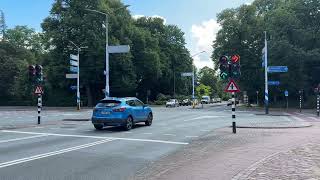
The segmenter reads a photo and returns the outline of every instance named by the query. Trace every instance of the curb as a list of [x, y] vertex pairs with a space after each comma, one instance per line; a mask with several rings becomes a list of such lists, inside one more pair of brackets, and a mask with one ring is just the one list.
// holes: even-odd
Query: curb
[[[311, 124], [308, 125], [294, 126], [273, 126], [275, 127], [269, 126], [236, 126], [237, 128], [241, 128], [246, 129], [244, 128], [251, 129], [249, 128], [254, 129], [283, 129], [298, 128], [306, 128], [314, 126]], [[232, 127], [231, 125], [230, 127]]]

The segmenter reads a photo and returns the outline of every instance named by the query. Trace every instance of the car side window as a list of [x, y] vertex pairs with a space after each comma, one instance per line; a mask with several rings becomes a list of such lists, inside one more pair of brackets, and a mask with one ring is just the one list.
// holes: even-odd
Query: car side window
[[135, 102], [133, 101], [135, 100], [131, 100], [127, 101], [127, 104], [130, 106], [136, 106]]
[[143, 106], [144, 102], [143, 104], [140, 100], [135, 100], [135, 105], [138, 106]]

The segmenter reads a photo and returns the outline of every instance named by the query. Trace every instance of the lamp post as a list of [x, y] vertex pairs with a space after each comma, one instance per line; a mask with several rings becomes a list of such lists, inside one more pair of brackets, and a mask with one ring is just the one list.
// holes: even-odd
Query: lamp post
[[192, 94], [193, 108], [195, 108], [194, 100], [195, 98], [195, 70], [193, 61], [193, 57], [197, 56], [198, 55], [206, 52], [207, 51], [202, 51], [200, 52], [199, 52], [191, 56], [192, 60], [192, 64], [193, 68], [192, 73]]
[[[105, 16], [105, 35], [106, 33], [105, 41], [106, 43], [105, 47], [106, 51], [105, 60], [105, 74], [106, 78], [105, 87], [105, 97], [109, 97], [110, 93], [109, 78], [109, 61], [108, 44], [108, 14], [100, 11], [90, 9], [86, 9], [84, 10], [100, 14]], [[130, 6], [131, 5], [127, 5], [122, 7], [121, 7], [114, 10], [111, 12], [114, 12], [121, 9], [124, 9]]]

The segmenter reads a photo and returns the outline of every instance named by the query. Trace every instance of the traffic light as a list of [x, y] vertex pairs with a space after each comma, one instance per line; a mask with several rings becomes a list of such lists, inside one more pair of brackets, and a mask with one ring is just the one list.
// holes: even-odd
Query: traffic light
[[238, 55], [233, 55], [231, 58], [231, 72], [230, 76], [233, 78], [239, 78], [241, 74], [240, 67], [240, 56]]
[[36, 81], [37, 84], [39, 84], [43, 82], [43, 72], [42, 71], [43, 67], [42, 66], [37, 64], [35, 67]]
[[35, 71], [35, 66], [33, 65], [29, 65], [28, 70], [30, 71], [28, 73], [29, 77], [29, 81], [33, 81], [35, 76], [36, 70]]
[[229, 77], [230, 73], [230, 69], [228, 60], [227, 56], [221, 56], [219, 60], [220, 66], [219, 65], [220, 71], [220, 77], [223, 79], [227, 79]]

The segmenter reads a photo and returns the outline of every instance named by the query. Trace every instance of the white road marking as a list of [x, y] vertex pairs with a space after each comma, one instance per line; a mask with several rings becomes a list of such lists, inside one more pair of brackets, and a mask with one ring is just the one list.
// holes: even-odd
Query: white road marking
[[306, 121], [300, 118], [295, 116], [290, 116], [293, 118], [299, 121]]
[[164, 134], [162, 135], [169, 136], [177, 136], [174, 134]]
[[77, 146], [64, 149], [47, 153], [37, 155], [20, 159], [15, 160], [2, 163], [0, 163], [0, 168], [2, 168], [14, 165], [19, 164], [26, 162], [31, 161], [48, 157], [65, 153], [69, 152], [86, 148], [97, 145], [108, 142], [112, 141], [112, 139], [107, 139], [99, 141], [98, 141], [91, 143], [86, 144]]
[[54, 130], [60, 129], [61, 128], [48, 128]]
[[320, 121], [320, 118], [312, 117], [308, 117], [310, 118], [317, 121]]
[[187, 138], [197, 138], [199, 136], [184, 136]]
[[209, 119], [214, 118], [218, 118], [227, 117], [225, 116], [202, 116], [198, 117], [190, 119], [184, 120], [185, 122], [190, 121], [202, 119]]
[[129, 134], [133, 132], [124, 132], [125, 134]]
[[31, 132], [21, 131], [3, 130], [0, 132], [7, 132], [24, 134], [41, 135], [58, 136], [63, 137], [67, 137], [84, 138], [102, 139], [106, 139], [121, 140], [131, 141], [148, 142], [161, 143], [168, 144], [185, 145], [189, 144], [190, 143], [183, 142], [169, 141], [163, 140], [145, 139], [127, 138], [112, 137], [96, 136], [78, 135], [65, 134], [47, 133]]
[[150, 135], [153, 133], [144, 133], [142, 134]]
[[43, 127], [34, 127], [37, 128], [45, 128]]
[[5, 143], [10, 142], [23, 140], [36, 138], [48, 136], [49, 135], [37, 135], [35, 136], [31, 136], [22, 138], [18, 138], [6, 140], [1, 140], [0, 143]]
[[199, 131], [206, 132], [210, 132], [210, 130], [201, 130]]

